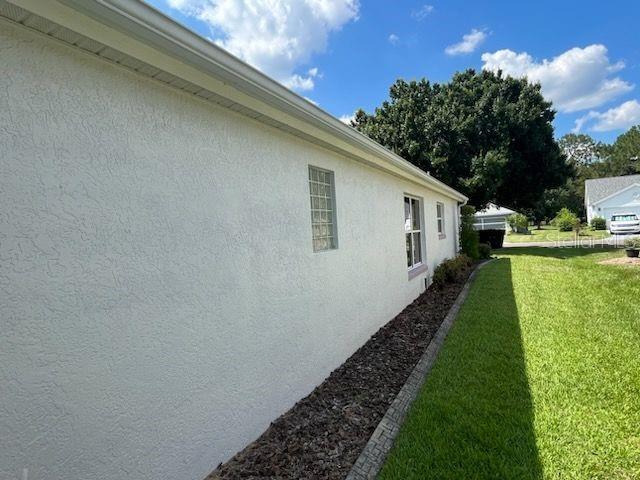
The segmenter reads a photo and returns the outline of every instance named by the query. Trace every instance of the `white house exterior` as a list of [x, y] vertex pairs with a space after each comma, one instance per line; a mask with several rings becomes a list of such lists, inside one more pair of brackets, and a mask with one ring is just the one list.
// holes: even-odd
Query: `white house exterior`
[[[424, 289], [437, 263], [456, 254], [459, 205], [467, 198], [146, 5], [132, 0], [0, 0], [0, 317], [3, 325], [0, 340], [0, 479], [41, 479], [199, 479], [263, 432], [271, 422], [309, 392]], [[405, 211], [419, 220], [405, 222]], [[405, 246], [416, 245], [409, 257]]]
[[603, 217], [609, 222], [612, 215], [623, 213], [635, 213], [640, 219], [640, 175], [628, 175], [626, 176], [620, 176], [586, 180], [585, 183], [585, 206], [587, 214], [587, 220], [589, 223], [593, 217]]
[[492, 203], [489, 203], [486, 208], [477, 212], [474, 217], [474, 228], [477, 230], [488, 230], [493, 229], [504, 230], [508, 230], [508, 217], [516, 212], [508, 208], [499, 206]]

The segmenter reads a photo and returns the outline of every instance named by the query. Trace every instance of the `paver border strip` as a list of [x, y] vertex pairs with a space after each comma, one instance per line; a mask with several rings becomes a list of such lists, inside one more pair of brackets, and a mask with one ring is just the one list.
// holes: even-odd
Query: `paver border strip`
[[461, 291], [415, 367], [371, 436], [360, 455], [352, 467], [345, 480], [371, 480], [376, 478], [385, 461], [387, 456], [391, 449], [410, 408], [427, 378], [434, 364], [438, 354], [457, 316], [462, 305], [466, 299], [477, 272], [486, 265], [493, 261], [493, 259], [479, 264], [470, 275]]

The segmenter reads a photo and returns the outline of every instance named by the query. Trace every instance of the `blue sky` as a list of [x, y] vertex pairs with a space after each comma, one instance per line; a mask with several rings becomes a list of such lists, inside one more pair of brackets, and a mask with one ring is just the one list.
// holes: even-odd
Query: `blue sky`
[[638, 29], [640, 1], [606, 3], [593, 1], [464, 1], [430, 2], [391, 0], [149, 0], [152, 5], [308, 98], [333, 115], [346, 118], [360, 107], [369, 112], [387, 98], [389, 86], [398, 78], [413, 79], [425, 77], [436, 82], [447, 82], [454, 72], [468, 68], [501, 69], [515, 76], [527, 76], [540, 82], [544, 93], [558, 111], [555, 124], [557, 137], [576, 129], [600, 140], [610, 142], [633, 125], [640, 124], [640, 36]]

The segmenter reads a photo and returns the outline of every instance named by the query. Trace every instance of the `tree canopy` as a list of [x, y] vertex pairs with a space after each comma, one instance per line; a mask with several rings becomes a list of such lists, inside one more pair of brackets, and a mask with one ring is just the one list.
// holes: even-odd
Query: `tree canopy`
[[562, 186], [547, 190], [541, 199], [529, 213], [538, 221], [551, 219], [561, 208], [565, 207], [583, 217], [585, 213], [584, 206], [584, 190], [585, 180], [589, 179], [640, 173], [640, 126], [635, 126], [618, 137], [613, 144], [604, 144], [596, 141], [587, 134], [565, 134], [558, 142], [573, 173]]
[[570, 133], [563, 136], [558, 142], [561, 149], [565, 155], [569, 163], [582, 166], [591, 164], [599, 159], [600, 147], [590, 135], [582, 134]]
[[530, 84], [524, 79], [516, 79], [491, 72], [468, 70], [455, 74], [451, 82], [443, 84], [433, 83], [425, 80], [407, 82], [399, 79], [390, 87], [390, 98], [370, 115], [360, 109], [356, 114], [353, 126], [422, 169], [427, 171], [470, 197], [470, 203], [480, 207], [491, 201], [515, 208], [531, 209], [539, 202], [545, 190], [562, 186], [572, 173], [572, 167], [554, 140], [552, 123], [555, 113], [541, 95], [539, 85]]
[[611, 146], [603, 151], [605, 159], [604, 166], [608, 175], [627, 175], [640, 173], [640, 124], [631, 128], [626, 132], [620, 135]]

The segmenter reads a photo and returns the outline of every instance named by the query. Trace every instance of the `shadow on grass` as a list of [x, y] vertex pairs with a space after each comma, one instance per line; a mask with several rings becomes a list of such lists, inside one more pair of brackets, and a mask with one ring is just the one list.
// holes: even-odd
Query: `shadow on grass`
[[495, 261], [481, 270], [431, 373], [412, 408], [393, 449], [380, 475], [381, 479], [507, 479], [542, 479], [542, 468], [539, 460], [533, 424], [534, 414], [527, 376], [518, 315], [511, 278], [511, 262], [507, 257]]
[[510, 256], [525, 255], [547, 257], [562, 259], [573, 258], [620, 250], [612, 246], [596, 247], [519, 247], [507, 247], [495, 250], [492, 252], [498, 255], [506, 255]]

